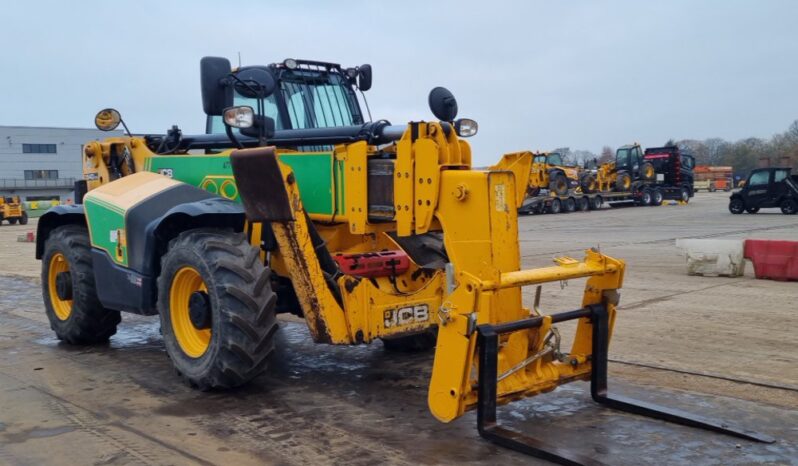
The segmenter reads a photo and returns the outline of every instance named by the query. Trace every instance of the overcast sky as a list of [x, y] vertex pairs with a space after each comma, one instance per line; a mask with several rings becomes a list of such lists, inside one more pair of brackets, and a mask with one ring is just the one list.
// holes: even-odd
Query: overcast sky
[[266, 64], [290, 57], [333, 61], [348, 66], [370, 63], [374, 68], [374, 87], [367, 93], [373, 116], [397, 123], [432, 118], [426, 103], [430, 88], [443, 84], [457, 96], [461, 116], [477, 119], [481, 132], [471, 140], [476, 164], [486, 165], [508, 151], [566, 146], [594, 151], [635, 141], [647, 146], [663, 144], [667, 139], [721, 137], [732, 140], [751, 136], [768, 137], [785, 129], [798, 115], [798, 1], [590, 1], [547, 2], [459, 1], [388, 2], [312, 1], [52, 1], [4, 2], [0, 30], [0, 125], [91, 127], [95, 111], [110, 106], [119, 109], [133, 132], [162, 132], [174, 123], [188, 133], [205, 131], [199, 89], [199, 59], [206, 55], [228, 56], [234, 63], [240, 50], [243, 65]]

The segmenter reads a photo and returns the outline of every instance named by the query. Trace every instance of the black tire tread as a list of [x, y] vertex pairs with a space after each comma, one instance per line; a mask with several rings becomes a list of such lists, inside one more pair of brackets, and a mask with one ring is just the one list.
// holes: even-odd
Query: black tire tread
[[[51, 328], [59, 339], [71, 344], [79, 345], [103, 343], [116, 333], [121, 317], [120, 312], [104, 308], [97, 297], [96, 285], [92, 267], [91, 248], [87, 228], [81, 225], [66, 225], [54, 229], [47, 238], [45, 245], [45, 251], [42, 261], [42, 274], [41, 279], [46, 311], [49, 319]], [[54, 249], [62, 253], [68, 260], [73, 281], [73, 307], [71, 315], [65, 322], [56, 317], [49, 299], [48, 276], [49, 258]]]
[[[215, 325], [211, 345], [216, 345], [216, 349], [209, 348], [206, 354], [194, 360], [181, 354], [177, 340], [172, 341], [171, 324], [168, 320], [168, 299], [171, 276], [162, 273], [158, 280], [158, 307], [161, 317], [167, 351], [179, 375], [190, 386], [201, 390], [228, 389], [245, 384], [265, 370], [268, 357], [274, 350], [274, 336], [278, 327], [275, 314], [276, 294], [272, 291], [269, 278], [272, 272], [257, 260], [260, 252], [249, 244], [244, 234], [218, 229], [204, 228], [183, 232], [171, 242], [167, 253], [162, 259], [162, 271], [166, 271], [170, 260], [175, 251], [183, 251], [194, 255], [207, 266], [212, 283], [206, 282], [210, 294], [213, 287], [220, 306], [214, 312], [214, 318], [220, 321]], [[209, 356], [202, 373], [194, 373], [189, 366]]]

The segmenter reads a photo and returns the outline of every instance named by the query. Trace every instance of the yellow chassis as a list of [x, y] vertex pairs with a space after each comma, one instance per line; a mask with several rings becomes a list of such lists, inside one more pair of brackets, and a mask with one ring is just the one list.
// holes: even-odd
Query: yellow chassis
[[[280, 247], [269, 259], [275, 271], [291, 279], [314, 341], [337, 344], [360, 343], [383, 337], [420, 331], [437, 324], [439, 330], [428, 400], [431, 412], [441, 421], [451, 421], [476, 405], [476, 326], [521, 320], [533, 315], [522, 303], [521, 287], [588, 277], [582, 305], [605, 304], [612, 324], [624, 267], [623, 262], [590, 250], [583, 261], [567, 258], [557, 258], [555, 266], [530, 270], [521, 270], [518, 236], [515, 176], [511, 171], [470, 171], [470, 152], [466, 144], [434, 123], [418, 123], [411, 141], [409, 129], [396, 147], [395, 222], [379, 231], [362, 216], [350, 216], [342, 229], [309, 222], [292, 169], [279, 161], [279, 153], [271, 147], [234, 151], [231, 158], [241, 197], [252, 225], [253, 243], [259, 244], [259, 224], [268, 222]], [[358, 234], [364, 244], [385, 242], [385, 232], [394, 228], [400, 237], [441, 230], [450, 265], [445, 272], [438, 270], [419, 283], [411, 283], [412, 271], [399, 278], [410, 284], [401, 294], [379, 279], [370, 280], [344, 275], [336, 278], [340, 297], [330, 290], [311, 239], [311, 228], [317, 228], [330, 245], [358, 243]], [[542, 351], [551, 330], [551, 320], [547, 316], [540, 327], [503, 335], [498, 356], [498, 373], [512, 372], [498, 382], [497, 396], [500, 403], [551, 390], [562, 383], [590, 377], [591, 322], [581, 318], [566, 362], [562, 362], [549, 353], [529, 363], [530, 357]], [[399, 328], [385, 326], [384, 310], [426, 305], [431, 319]], [[348, 169], [364, 168], [370, 149], [363, 142], [335, 149], [346, 154]], [[255, 172], [282, 182], [264, 193], [264, 183], [246, 183], [246, 172]], [[355, 183], [347, 188], [347, 196], [360, 195], [365, 203], [366, 187]], [[272, 206], [269, 212], [258, 211], [258, 200], [268, 199]]]

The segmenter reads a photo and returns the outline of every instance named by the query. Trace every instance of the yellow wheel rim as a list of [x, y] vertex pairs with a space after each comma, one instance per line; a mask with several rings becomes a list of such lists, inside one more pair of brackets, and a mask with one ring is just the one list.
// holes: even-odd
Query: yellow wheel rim
[[62, 253], [58, 252], [51, 257], [48, 268], [48, 288], [51, 304], [57, 318], [63, 321], [68, 319], [71, 314], [73, 301], [71, 299], [67, 300], [60, 299], [57, 292], [56, 279], [59, 273], [65, 272], [69, 272], [69, 265], [65, 257]]
[[170, 315], [173, 332], [180, 347], [187, 356], [197, 358], [203, 355], [210, 345], [211, 335], [211, 329], [197, 329], [191, 321], [189, 313], [189, 301], [192, 293], [199, 291], [207, 292], [207, 288], [199, 272], [192, 267], [187, 266], [178, 270], [173, 277], [170, 289]]
[[653, 167], [649, 166], [648, 165], [645, 169], [645, 173], [644, 174], [646, 178], [653, 178], [654, 174], [654, 170]]

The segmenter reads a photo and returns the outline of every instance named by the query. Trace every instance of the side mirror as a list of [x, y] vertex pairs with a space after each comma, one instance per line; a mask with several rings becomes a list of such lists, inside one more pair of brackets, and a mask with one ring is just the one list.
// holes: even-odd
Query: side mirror
[[120, 113], [115, 109], [109, 107], [98, 112], [95, 117], [95, 126], [102, 131], [112, 131], [116, 129], [122, 121]]
[[446, 122], [452, 122], [456, 117], [458, 110], [456, 99], [448, 89], [441, 87], [437, 87], [432, 89], [429, 95], [428, 101], [431, 111], [438, 120]]
[[247, 68], [236, 73], [234, 80], [234, 85], [235, 89], [240, 95], [251, 98], [267, 97], [275, 91], [276, 87], [276, 82], [273, 76], [270, 72], [260, 68]]
[[370, 64], [363, 64], [358, 69], [358, 77], [357, 75], [358, 83], [358, 88], [362, 91], [368, 91], [372, 86], [372, 68]]
[[204, 112], [208, 115], [222, 115], [223, 111], [233, 105], [233, 89], [226, 80], [232, 69], [228, 59], [220, 57], [203, 57], [200, 62], [201, 82], [201, 89]]

